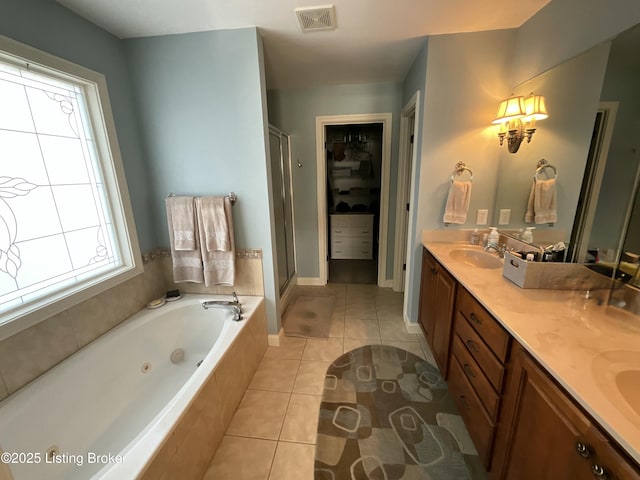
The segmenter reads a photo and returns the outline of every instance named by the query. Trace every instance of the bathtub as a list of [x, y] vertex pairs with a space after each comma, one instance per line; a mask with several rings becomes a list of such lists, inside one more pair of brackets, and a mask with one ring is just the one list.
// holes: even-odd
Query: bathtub
[[[0, 403], [0, 447], [14, 480], [48, 479], [131, 479], [140, 477], [169, 438], [175, 436], [176, 427], [195, 398], [208, 382], [215, 381], [215, 372], [228, 350], [238, 339], [255, 316], [265, 317], [262, 297], [239, 297], [244, 311], [242, 322], [234, 322], [230, 311], [219, 309], [202, 309], [201, 302], [208, 299], [228, 299], [228, 296], [204, 295], [185, 295], [182, 299], [153, 310], [142, 310]], [[266, 325], [262, 321], [257, 332], [264, 326], [264, 342], [258, 341], [257, 345], [266, 345]], [[0, 464], [0, 479], [4, 480], [2, 468]], [[252, 372], [245, 372], [249, 380]]]

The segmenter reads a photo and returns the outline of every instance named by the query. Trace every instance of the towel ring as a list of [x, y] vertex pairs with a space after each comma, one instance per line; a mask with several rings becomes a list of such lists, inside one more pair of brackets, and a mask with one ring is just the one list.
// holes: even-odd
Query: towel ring
[[455, 166], [454, 170], [451, 175], [450, 180], [453, 184], [454, 180], [454, 177], [460, 175], [466, 171], [468, 172], [470, 176], [469, 181], [473, 181], [473, 174], [472, 170], [465, 166], [464, 162], [458, 162]]
[[537, 167], [533, 177], [534, 177], [534, 180], [538, 180], [538, 175], [542, 173], [545, 169], [550, 168], [553, 172], [553, 179], [557, 179], [558, 175], [556, 167], [550, 164], [545, 160], [547, 159], [542, 159], [537, 163]]

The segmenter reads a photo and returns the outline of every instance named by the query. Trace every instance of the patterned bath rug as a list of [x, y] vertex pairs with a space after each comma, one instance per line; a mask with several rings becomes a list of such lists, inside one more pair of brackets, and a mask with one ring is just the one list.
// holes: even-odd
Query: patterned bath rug
[[286, 310], [283, 320], [283, 325], [285, 336], [324, 338], [328, 338], [331, 325], [334, 301], [336, 299], [332, 296], [299, 296], [295, 300]]
[[411, 353], [391, 346], [371, 345], [352, 350], [335, 360], [328, 369], [320, 408], [315, 457], [315, 480], [474, 480], [487, 478], [484, 468], [444, 381], [436, 367]]

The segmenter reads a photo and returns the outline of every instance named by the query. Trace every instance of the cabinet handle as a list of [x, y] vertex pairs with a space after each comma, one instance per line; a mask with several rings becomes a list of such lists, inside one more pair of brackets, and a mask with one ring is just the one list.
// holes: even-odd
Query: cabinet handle
[[479, 351], [477, 344], [472, 340], [468, 340], [465, 342], [469, 349], [475, 353], [478, 353]]
[[469, 410], [470, 408], [470, 407], [467, 401], [465, 396], [463, 395], [459, 395], [459, 398], [461, 402], [465, 409]]
[[592, 472], [594, 476], [597, 480], [607, 480], [608, 476], [606, 470], [601, 466], [595, 463], [592, 467]]
[[481, 325], [483, 323], [482, 320], [478, 318], [475, 314], [476, 313], [471, 313], [470, 316], [471, 321], [477, 325]]
[[580, 441], [579, 440], [576, 444], [576, 450], [579, 455], [585, 459], [590, 457], [591, 453], [591, 451], [588, 445]]
[[463, 369], [464, 371], [467, 375], [468, 376], [472, 378], [476, 378], [476, 375], [470, 365], [465, 363], [463, 366]]

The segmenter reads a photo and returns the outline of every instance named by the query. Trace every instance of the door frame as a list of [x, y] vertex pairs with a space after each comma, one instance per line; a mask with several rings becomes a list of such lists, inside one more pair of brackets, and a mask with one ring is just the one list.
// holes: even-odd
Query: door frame
[[326, 285], [328, 278], [328, 261], [327, 190], [326, 186], [327, 168], [325, 140], [325, 127], [335, 125], [364, 124], [379, 123], [383, 124], [380, 205], [380, 214], [377, 285], [383, 287], [390, 287], [393, 280], [386, 280], [387, 260], [387, 245], [390, 175], [392, 127], [392, 113], [374, 113], [372, 114], [359, 114], [320, 116], [316, 116], [316, 148], [317, 182], [318, 229], [319, 247], [319, 284]]
[[[397, 199], [403, 199], [407, 198], [413, 199], [416, 186], [417, 141], [411, 142], [411, 136], [415, 141], [417, 137], [416, 132], [419, 115], [420, 93], [417, 90], [401, 111], [400, 124], [400, 137], [397, 188]], [[403, 292], [410, 273], [410, 263], [406, 257], [411, 248], [409, 240], [409, 224], [413, 217], [414, 207], [413, 202], [408, 201], [408, 213], [403, 201], [398, 201], [396, 205], [396, 227], [395, 232], [393, 290], [397, 292]], [[410, 124], [413, 116], [413, 128]], [[406, 269], [402, 268], [406, 260]]]
[[585, 175], [590, 175], [588, 192], [591, 192], [586, 196], [582, 209], [581, 218], [577, 219], [573, 227], [578, 236], [572, 253], [573, 258], [572, 261], [580, 263], [584, 262], [587, 254], [588, 242], [591, 236], [592, 225], [595, 215], [604, 174], [616, 120], [619, 103], [618, 101], [613, 101], [609, 102], [600, 102], [598, 111], [603, 113], [603, 125], [599, 132], [599, 137], [596, 139], [599, 144], [597, 150], [594, 155], [594, 164], [590, 172], [586, 172]]

